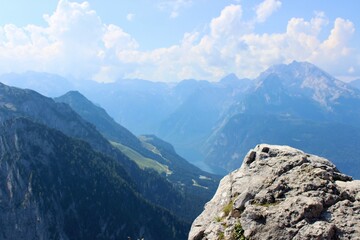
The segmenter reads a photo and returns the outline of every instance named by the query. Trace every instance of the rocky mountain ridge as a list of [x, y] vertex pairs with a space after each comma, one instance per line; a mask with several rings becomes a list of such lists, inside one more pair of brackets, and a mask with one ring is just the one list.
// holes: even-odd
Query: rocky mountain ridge
[[118, 161], [93, 150], [88, 143], [67, 136], [59, 131], [38, 123], [33, 122], [27, 118], [19, 117], [0, 122], [0, 239], [64, 239], [125, 239], [129, 237], [133, 238], [160, 239], [184, 239], [188, 228], [186, 223], [178, 220], [176, 216], [161, 208], [154, 206], [137, 192], [133, 183], [129, 182], [127, 174]]
[[286, 146], [281, 146], [262, 144], [250, 150], [244, 159], [241, 167], [223, 178], [216, 193], [211, 201], [207, 203], [203, 212], [193, 223], [189, 236], [189, 240], [213, 239], [359, 239], [360, 233], [360, 181], [341, 173], [337, 169], [331, 162], [326, 159]]
[[223, 119], [213, 130], [202, 146], [202, 152], [205, 153], [204, 161], [210, 165], [214, 165], [231, 171], [237, 167], [249, 148], [260, 142], [281, 145], [290, 145], [327, 158], [335, 162], [339, 169], [353, 176], [360, 177], [358, 169], [360, 163], [357, 158], [358, 154], [353, 152], [353, 144], [358, 145], [358, 141], [350, 141], [351, 137], [360, 135], [360, 129], [358, 124], [360, 120], [360, 90], [338, 80], [312, 64], [305, 62], [294, 62], [289, 64], [283, 64], [272, 66], [255, 80], [255, 86], [236, 100]]
[[[254, 79], [239, 79], [233, 73], [217, 82], [210, 82], [203, 80], [185, 80], [178, 83], [165, 83], [153, 82], [136, 79], [120, 79], [114, 83], [99, 83], [85, 80], [78, 82], [72, 80], [72, 89], [78, 90], [93, 102], [102, 106], [116, 121], [136, 134], [153, 134], [172, 144], [180, 155], [200, 167], [222, 175], [233, 170], [239, 165], [247, 150], [259, 142], [281, 145], [290, 145], [327, 158], [336, 163], [340, 170], [355, 177], [360, 177], [358, 169], [359, 164], [356, 149], [360, 149], [359, 142], [350, 140], [360, 134], [360, 91], [355, 81], [348, 83], [342, 82], [311, 63], [294, 61], [293, 63], [274, 65]], [[32, 86], [35, 77], [51, 85], [59, 82], [61, 77], [38, 73], [30, 73], [22, 75], [0, 76], [0, 80], [28, 87]], [[282, 129], [283, 136], [280, 141], [276, 134], [270, 134], [265, 130], [274, 128], [276, 123], [276, 128]], [[338, 153], [334, 153], [332, 145], [340, 146]], [[320, 143], [309, 143], [321, 135]], [[69, 89], [64, 78], [64, 94]], [[256, 131], [259, 124], [265, 131]], [[45, 93], [46, 89], [34, 85]], [[338, 140], [335, 135], [342, 136]]]
[[[262, 81], [271, 75], [275, 75], [279, 77], [284, 86], [293, 94], [306, 94], [311, 98], [322, 106], [331, 110], [331, 105], [336, 102], [339, 97], [350, 97], [359, 98], [359, 92], [351, 87], [347, 84], [335, 78], [329, 74], [310, 63], [294, 61], [288, 65], [284, 64], [274, 65], [264, 72], [258, 77], [257, 84], [261, 85]], [[298, 91], [302, 89], [306, 91]]]
[[[81, 193], [73, 202], [77, 201], [76, 210], [70, 211], [68, 207], [62, 208], [57, 207], [54, 214], [61, 215], [68, 214], [69, 218], [75, 218], [75, 223], [83, 226], [78, 228], [67, 225], [72, 231], [64, 233], [63, 218], [56, 218], [51, 221], [52, 226], [57, 228], [49, 233], [45, 228], [40, 231], [44, 239], [49, 239], [46, 234], [58, 234], [50, 239], [57, 239], [64, 234], [71, 239], [83, 239], [92, 232], [100, 233], [107, 224], [112, 224], [111, 230], [104, 235], [103, 239], [107, 239], [130, 236], [146, 236], [151, 239], [157, 239], [155, 232], [162, 228], [166, 231], [167, 239], [183, 239], [190, 226], [191, 222], [201, 210], [203, 204], [210, 196], [206, 196], [208, 191], [215, 191], [216, 182], [209, 178], [197, 180], [197, 184], [192, 182], [191, 178], [197, 179], [207, 175], [182, 159], [173, 159], [179, 156], [173, 151], [168, 152], [171, 156], [165, 157], [189, 167], [180, 170], [189, 174], [188, 179], [190, 191], [184, 190], [184, 186], [176, 181], [171, 182], [166, 177], [151, 169], [142, 169], [126, 154], [113, 145], [99, 131], [96, 126], [80, 116], [68, 104], [56, 102], [32, 90], [26, 90], [8, 86], [0, 83], [0, 124], [4, 125], [0, 133], [0, 185], [0, 207], [7, 216], [0, 220], [0, 230], [7, 227], [6, 232], [0, 232], [0, 236], [16, 236], [13, 231], [16, 226], [21, 229], [25, 228], [27, 215], [33, 222], [38, 212], [28, 211], [21, 206], [27, 187], [32, 189], [41, 188], [48, 183], [56, 196], [48, 189], [35, 199], [35, 203], [29, 207], [46, 212], [47, 206], [37, 204], [48, 199], [50, 205], [58, 205], [59, 196], [64, 193], [61, 188], [58, 192], [59, 181], [70, 196], [79, 190], [76, 185], [81, 179], [93, 179], [94, 171], [111, 182], [106, 185], [98, 179], [81, 184]], [[111, 121], [102, 109], [96, 108], [94, 119], [102, 123], [112, 123], [117, 137], [124, 140], [124, 144], [131, 146], [142, 145], [142, 142], [125, 129]], [[79, 217], [78, 208], [83, 210], [87, 208], [94, 219], [98, 215], [104, 219], [112, 218], [101, 223], [93, 219], [97, 229], [92, 229], [90, 219], [87, 226], [84, 222], [87, 217], [85, 212]], [[60, 173], [52, 166], [63, 167], [70, 162], [76, 165], [77, 176], [69, 178], [66, 171]], [[130, 208], [132, 203], [137, 204], [137, 209], [153, 209], [153, 213], [145, 214], [138, 212], [134, 218], [127, 215], [134, 211]], [[146, 219], [168, 217], [170, 222], [165, 221], [154, 225], [141, 220], [137, 221], [135, 217]], [[114, 219], [123, 219], [120, 215], [135, 220], [127, 225], [116, 226]], [[109, 205], [107, 213], [98, 213], [102, 209], [96, 205]], [[28, 177], [33, 172], [38, 174], [38, 180], [34, 182]], [[95, 157], [95, 167], [87, 163], [90, 157]], [[95, 203], [89, 202], [86, 197], [96, 195]], [[20, 195], [20, 199], [14, 204], [13, 198], [8, 196]], [[207, 182], [215, 186], [207, 188], [199, 181]], [[12, 131], [9, 126], [15, 126], [14, 134], [9, 135], [6, 130]], [[47, 228], [35, 222], [30, 223], [35, 227]], [[54, 177], [56, 181], [48, 181], [48, 174]], [[108, 194], [116, 194], [109, 204], [107, 199], [112, 199]], [[142, 230], [144, 225], [148, 225], [146, 235]], [[36, 172], [38, 164], [42, 168], [41, 172]], [[20, 153], [22, 161], [15, 161]], [[130, 203], [126, 201], [126, 195], [131, 197]], [[117, 208], [117, 213], [113, 214], [110, 210]], [[53, 214], [49, 212], [49, 218], [54, 218]], [[35, 232], [32, 236], [37, 239], [38, 237]], [[165, 143], [153, 143], [161, 146]], [[13, 221], [7, 225], [7, 219]], [[117, 185], [120, 179], [123, 184]], [[192, 202], [198, 200], [196, 205]], [[56, 149], [56, 154], [51, 150]], [[13, 146], [10, 150], [7, 146]], [[115, 193], [118, 189], [120, 194]], [[15, 216], [10, 214], [16, 212]], [[16, 122], [12, 125], [8, 123]], [[97, 121], [93, 122], [98, 125]]]
[[[188, 162], [177, 154], [173, 146], [152, 135], [140, 136], [139, 138], [134, 135], [128, 130], [116, 122], [109, 116], [105, 110], [100, 107], [95, 105], [79, 92], [71, 91], [62, 96], [54, 99], [58, 102], [66, 103], [84, 119], [94, 125], [100, 133], [102, 133], [115, 146], [132, 160], [136, 162], [140, 168], [154, 170], [163, 175], [165, 179], [171, 183], [179, 190], [185, 194], [187, 198], [192, 200], [193, 207], [192, 211], [201, 211], [203, 204], [210, 199], [217, 187], [220, 177], [203, 171]], [[192, 216], [195, 218], [196, 214]]]

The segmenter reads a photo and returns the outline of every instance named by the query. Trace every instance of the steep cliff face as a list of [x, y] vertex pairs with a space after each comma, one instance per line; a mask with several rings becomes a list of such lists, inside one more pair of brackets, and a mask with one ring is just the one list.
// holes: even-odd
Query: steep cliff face
[[[82, 118], [92, 124], [123, 153], [138, 164], [140, 168], [158, 171], [163, 176], [165, 180], [173, 185], [175, 190], [182, 193], [182, 197], [188, 199], [182, 203], [175, 201], [172, 208], [176, 209], [175, 214], [180, 217], [185, 217], [189, 223], [189, 227], [194, 218], [202, 211], [203, 206], [214, 194], [219, 183], [220, 177], [200, 170], [179, 156], [171, 145], [152, 135], [137, 137], [124, 127], [113, 120], [104, 109], [94, 104], [79, 92], [73, 91], [55, 99], [56, 102], [61, 102], [69, 104]], [[169, 201], [164, 201], [164, 206], [168, 206]], [[151, 197], [148, 199], [153, 199], [154, 193], [150, 193]], [[169, 191], [164, 191], [165, 196]], [[142, 180], [141, 184], [145, 183]]]
[[117, 161], [91, 149], [89, 144], [69, 137], [58, 131], [24, 118], [15, 118], [0, 123], [0, 239], [118, 239], [137, 238], [154, 239], [186, 239], [187, 225], [162, 208], [156, 207], [143, 198], [134, 188], [134, 184], [127, 181], [128, 175]]
[[360, 235], [360, 181], [355, 181], [350, 177], [339, 172], [335, 166], [328, 160], [317, 156], [308, 154], [290, 147], [261, 144], [257, 146], [247, 154], [240, 169], [236, 170], [223, 178], [215, 195], [211, 201], [207, 203], [203, 212], [193, 223], [189, 236], [190, 240], [209, 239], [357, 239]]
[[198, 214], [202, 207], [194, 208], [193, 199], [189, 198], [183, 193], [182, 189], [177, 188], [164, 177], [153, 171], [145, 169], [141, 169], [123, 153], [111, 145], [109, 141], [98, 131], [94, 125], [86, 121], [67, 104], [63, 103], [57, 103], [52, 99], [43, 96], [34, 91], [21, 89], [8, 86], [0, 83], [0, 123], [19, 117], [30, 119], [32, 121], [60, 131], [70, 137], [88, 142], [93, 149], [118, 161], [127, 174], [123, 176], [127, 182], [133, 182], [135, 190], [143, 196], [147, 200], [153, 204], [168, 210], [178, 217], [187, 222], [189, 227], [191, 222]]

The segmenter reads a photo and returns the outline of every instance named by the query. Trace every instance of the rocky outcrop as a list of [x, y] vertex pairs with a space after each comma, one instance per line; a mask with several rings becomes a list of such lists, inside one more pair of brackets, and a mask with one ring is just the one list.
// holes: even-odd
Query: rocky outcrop
[[314, 155], [307, 154], [299, 150], [286, 146], [277, 146], [262, 144], [257, 146], [247, 154], [240, 169], [236, 170], [223, 178], [215, 195], [211, 201], [207, 203], [203, 212], [193, 223], [189, 236], [190, 240], [211, 239], [360, 239], [360, 181], [355, 181], [350, 177], [339, 172], [335, 166], [328, 160]]

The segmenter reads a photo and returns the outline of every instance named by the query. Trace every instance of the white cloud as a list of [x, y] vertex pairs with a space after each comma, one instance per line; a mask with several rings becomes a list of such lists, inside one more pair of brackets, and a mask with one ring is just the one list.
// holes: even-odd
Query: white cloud
[[[87, 69], [94, 69], [97, 63], [94, 62], [93, 57], [97, 52], [99, 36], [102, 28], [99, 18], [89, 8], [88, 4], [71, 3], [61, 0], [56, 10], [53, 15], [44, 17], [48, 24], [47, 28], [31, 25], [21, 28], [11, 25], [6, 25], [2, 27], [5, 34], [5, 38], [1, 39], [0, 55], [1, 63], [0, 69], [2, 72], [7, 71], [22, 71], [30, 69], [37, 71], [49, 71], [66, 75], [70, 72], [74, 75], [81, 75]], [[89, 24], [94, 27], [88, 28]]]
[[[333, 28], [325, 40], [321, 37], [329, 23], [324, 13], [318, 11], [312, 19], [294, 18], [290, 19], [284, 32], [258, 34], [254, 32], [254, 22], [244, 20], [241, 5], [229, 5], [222, 10], [219, 16], [213, 19], [209, 24], [209, 32], [205, 34], [197, 32], [185, 34], [181, 43], [168, 48], [158, 49], [149, 52], [133, 51], [120, 54], [120, 61], [139, 65], [136, 71], [127, 73], [127, 77], [135, 77], [169, 81], [190, 78], [217, 80], [226, 74], [234, 72], [241, 77], [256, 77], [259, 72], [276, 63], [286, 63], [296, 60], [313, 62], [326, 70], [327, 69], [336, 74], [335, 69], [345, 72], [356, 62], [352, 56], [358, 56], [348, 45], [353, 33], [353, 24], [346, 20], [336, 18]], [[334, 55], [334, 58], [328, 57]]]
[[211, 24], [210, 22], [211, 35], [216, 38], [226, 36], [233, 35], [237, 35], [238, 32], [241, 32], [241, 28], [242, 20], [241, 22], [242, 14], [242, 9], [240, 5], [229, 5], [222, 10], [220, 16], [216, 18], [212, 19]]
[[133, 49], [137, 47], [136, 41], [128, 34], [118, 27], [113, 25], [105, 25], [95, 11], [92, 10], [87, 2], [82, 3], [70, 2], [66, 0], [60, 0], [54, 13], [50, 15], [43, 15], [48, 25], [44, 27], [29, 25], [22, 28], [10, 24], [0, 27], [0, 72], [19, 72], [29, 70], [50, 72], [60, 74], [65, 76], [70, 75], [83, 78], [91, 78], [99, 72], [104, 71], [104, 66], [118, 62], [116, 58], [116, 52], [125, 49]]
[[277, 0], [264, 0], [263, 2], [256, 7], [256, 15], [257, 21], [262, 22], [267, 21], [265, 20], [269, 17], [277, 10], [281, 7], [281, 1]]
[[[351, 21], [340, 18], [337, 18], [334, 23], [334, 25], [327, 39], [322, 42], [321, 43], [316, 50], [308, 60], [325, 67], [327, 69], [331, 69], [333, 74], [340, 75], [346, 73], [356, 74], [360, 75], [359, 68], [358, 64], [356, 68], [352, 65], [356, 62], [357, 57], [359, 57], [359, 53], [354, 49], [350, 47], [350, 41], [355, 31], [355, 26]], [[354, 69], [350, 72], [346, 71], [350, 68]]]
[[[128, 33], [119, 26], [112, 24], [105, 24], [88, 3], [75, 3], [64, 0], [60, 0], [56, 10], [53, 14], [44, 16], [48, 26], [43, 27], [32, 25], [21, 27], [9, 24], [0, 27], [0, 72], [19, 72], [28, 70], [49, 72], [83, 78], [90, 78], [100, 81], [113, 81], [119, 78], [140, 78], [164, 81], [176, 81], [189, 78], [216, 80], [234, 71], [239, 77], [256, 77], [259, 72], [276, 63], [286, 63], [295, 60], [312, 62], [333, 74], [340, 75], [350, 74], [354, 76], [360, 76], [360, 60], [359, 53], [349, 45], [355, 31], [355, 26], [351, 21], [339, 18], [332, 22], [326, 18], [325, 13], [317, 12], [312, 19], [294, 18], [289, 20], [286, 28], [283, 32], [259, 34], [255, 32], [257, 23], [244, 19], [242, 6], [238, 4], [226, 6], [219, 15], [210, 21], [206, 32], [199, 32], [185, 33], [180, 43], [166, 48], [162, 48], [146, 51], [141, 51], [138, 42]], [[277, 8], [263, 7], [262, 16], [268, 16]], [[331, 31], [326, 32], [329, 24], [333, 24]], [[190, 1], [177, 1], [180, 5]]]
[[125, 32], [119, 27], [115, 25], [111, 24], [109, 25], [104, 27], [105, 29], [102, 39], [106, 48], [108, 49], [112, 48], [116, 48], [116, 52], [123, 50], [129, 50], [138, 48], [138, 44], [129, 34]]
[[135, 16], [136, 15], [132, 13], [128, 13], [126, 17], [127, 20], [131, 22], [132, 21], [134, 20]]
[[[351, 22], [339, 19], [335, 20], [334, 27], [326, 40], [322, 40], [320, 35], [329, 22], [324, 13], [316, 13], [314, 17], [308, 21], [301, 18], [293, 18], [289, 20], [286, 30], [282, 33], [273, 33], [257, 34], [253, 32], [253, 24], [242, 19], [242, 9], [240, 5], [229, 5], [223, 9], [220, 15], [212, 20], [209, 25], [209, 34], [201, 35], [200, 33], [186, 34], [181, 44], [168, 48], [145, 53], [137, 52], [133, 60], [143, 62], [147, 66], [153, 65], [156, 71], [147, 70], [144, 76], [139, 71], [128, 76], [138, 77], [143, 76], [153, 79], [170, 79], [197, 78], [215, 80], [230, 72], [234, 72], [241, 77], [256, 77], [259, 72], [276, 63], [286, 63], [294, 60], [315, 62], [325, 69], [333, 70], [330, 63], [347, 66], [347, 71], [352, 58], [350, 54], [352, 50], [346, 47], [353, 32]], [[329, 47], [334, 45], [338, 46], [335, 54]], [[333, 54], [338, 56], [333, 59], [327, 57]]]
[[342, 52], [346, 50], [346, 46], [343, 45], [348, 42], [348, 41], [355, 31], [355, 28], [353, 23], [348, 20], [345, 20], [341, 18], [337, 18], [334, 24], [334, 28], [332, 29], [328, 39], [321, 45], [325, 49], [341, 49]]

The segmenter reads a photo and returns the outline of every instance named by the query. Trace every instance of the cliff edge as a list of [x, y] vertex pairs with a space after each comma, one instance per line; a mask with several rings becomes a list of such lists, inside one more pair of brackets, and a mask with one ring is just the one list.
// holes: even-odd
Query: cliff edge
[[213, 199], [207, 203], [204, 210], [193, 223], [189, 235], [189, 240], [212, 239], [323, 239], [360, 239], [360, 181], [339, 172], [336, 167], [329, 160], [286, 146], [279, 146], [260, 144], [248, 152], [240, 169], [236, 170], [223, 178]]

